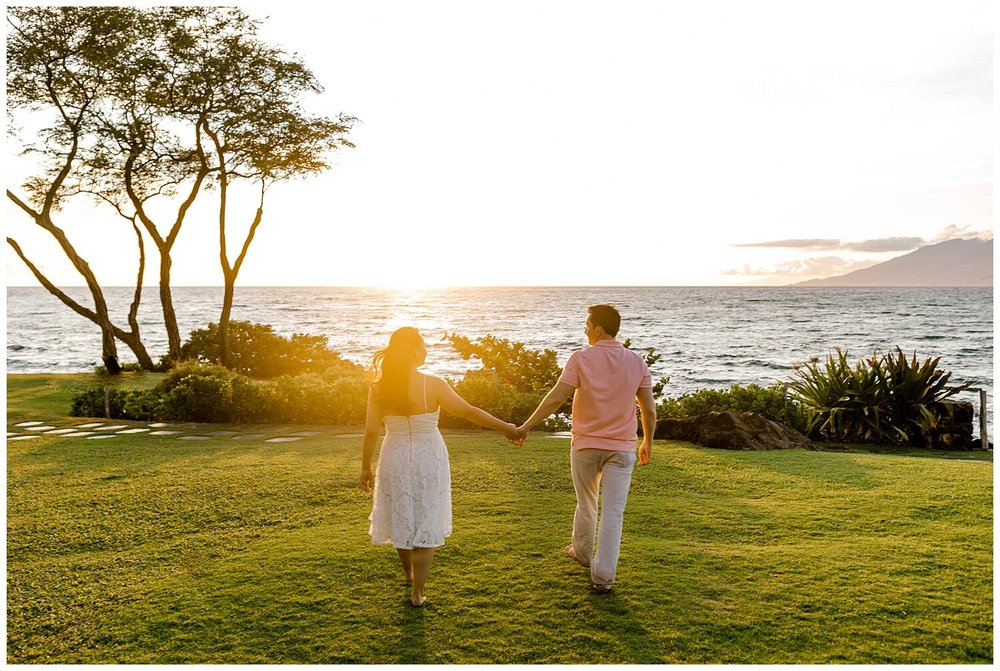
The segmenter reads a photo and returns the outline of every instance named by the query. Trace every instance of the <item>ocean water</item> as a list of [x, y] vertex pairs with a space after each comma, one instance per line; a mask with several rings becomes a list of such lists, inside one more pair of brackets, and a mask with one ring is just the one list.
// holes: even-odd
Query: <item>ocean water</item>
[[[654, 348], [664, 356], [653, 369], [654, 376], [670, 376], [667, 394], [674, 396], [702, 388], [722, 388], [734, 384], [766, 384], [791, 379], [794, 365], [845, 347], [855, 358], [898, 347], [919, 357], [941, 357], [941, 367], [952, 372], [952, 381], [986, 388], [993, 394], [993, 288], [936, 288], [676, 287], [470, 288], [411, 290], [351, 288], [239, 287], [236, 294], [232, 318], [271, 324], [279, 334], [303, 333], [326, 336], [331, 347], [348, 359], [362, 364], [399, 326], [414, 325], [423, 333], [429, 349], [425, 372], [456, 377], [477, 364], [459, 358], [443, 337], [452, 332], [475, 338], [489, 333], [525, 343], [528, 347], [556, 350], [560, 364], [587, 342], [583, 332], [587, 306], [597, 303], [615, 303], [624, 317], [619, 338], [631, 338], [633, 348]], [[7, 368], [9, 372], [88, 372], [100, 363], [100, 335], [97, 327], [71, 311], [41, 287], [7, 287]], [[176, 287], [173, 296], [182, 336], [219, 318], [222, 288]], [[167, 349], [156, 288], [147, 288], [138, 318], [149, 353], [156, 359]], [[125, 325], [133, 288], [108, 288], [105, 294], [120, 324]], [[69, 288], [66, 293], [91, 306], [86, 288]], [[135, 361], [127, 346], [118, 344], [121, 361]]]

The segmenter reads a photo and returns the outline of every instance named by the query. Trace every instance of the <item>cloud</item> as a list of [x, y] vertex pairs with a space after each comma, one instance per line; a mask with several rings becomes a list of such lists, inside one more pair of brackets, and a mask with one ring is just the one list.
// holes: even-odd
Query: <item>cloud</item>
[[925, 244], [924, 239], [917, 237], [891, 237], [889, 238], [874, 239], [857, 242], [846, 242], [834, 239], [794, 239], [738, 244], [734, 247], [754, 247], [804, 249], [819, 251], [846, 251], [878, 253], [913, 250]]
[[764, 242], [737, 244], [732, 246], [739, 247], [757, 247], [780, 248], [822, 249], [836, 249], [840, 245], [840, 241], [835, 239], [788, 239], [786, 240], [768, 241]]
[[854, 261], [835, 256], [823, 256], [785, 262], [769, 268], [755, 268], [745, 265], [740, 268], [730, 269], [722, 272], [723, 275], [734, 276], [781, 278], [799, 280], [840, 275], [871, 266], [876, 265], [878, 261]]
[[955, 239], [968, 239], [993, 240], [993, 231], [989, 230], [979, 231], [969, 230], [969, 226], [957, 226], [953, 224], [948, 226], [932, 238], [929, 242], [934, 243]]
[[878, 253], [883, 252], [906, 251], [914, 250], [925, 244], [925, 239], [918, 237], [893, 237], [889, 238], [875, 239], [852, 243], [845, 243], [839, 248], [847, 251], [868, 252]]

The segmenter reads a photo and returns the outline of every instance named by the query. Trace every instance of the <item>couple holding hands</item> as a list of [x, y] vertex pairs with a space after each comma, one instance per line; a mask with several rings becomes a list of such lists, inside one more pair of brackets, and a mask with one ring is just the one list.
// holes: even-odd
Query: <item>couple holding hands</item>
[[[621, 537], [623, 516], [634, 464], [646, 465], [650, 462], [652, 437], [656, 420], [651, 375], [643, 358], [616, 340], [621, 317], [613, 305], [590, 306], [585, 331], [590, 346], [571, 355], [558, 381], [520, 428], [464, 401], [443, 379], [418, 373], [417, 368], [425, 362], [427, 350], [417, 329], [403, 326], [392, 334], [389, 345], [371, 358], [376, 378], [370, 390], [364, 434], [360, 487], [375, 492], [369, 532], [374, 544], [393, 544], [399, 555], [406, 579], [412, 586], [411, 605], [424, 606], [424, 590], [435, 550], [452, 531], [450, 474], [447, 449], [437, 424], [441, 408], [482, 426], [502, 432], [510, 442], [521, 446], [532, 427], [552, 414], [573, 394], [572, 415], [571, 468], [576, 500], [571, 543], [563, 553], [590, 570], [593, 589], [600, 593], [610, 592], [615, 576]], [[371, 464], [382, 423], [386, 429], [374, 475]], [[640, 409], [643, 437], [637, 456], [636, 402]], [[598, 492], [601, 496], [601, 516], [598, 524]]]

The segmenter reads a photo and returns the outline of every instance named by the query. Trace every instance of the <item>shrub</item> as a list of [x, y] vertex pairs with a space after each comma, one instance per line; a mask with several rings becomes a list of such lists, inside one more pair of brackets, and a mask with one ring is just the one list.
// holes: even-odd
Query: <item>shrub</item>
[[174, 370], [152, 390], [158, 395], [159, 419], [170, 421], [224, 422], [240, 421], [234, 418], [233, 407], [232, 381], [236, 374], [220, 366], [197, 366], [185, 365]]
[[779, 383], [767, 387], [751, 384], [746, 386], [734, 385], [727, 389], [704, 389], [675, 398], [666, 398], [657, 405], [657, 417], [684, 417], [703, 414], [714, 411], [719, 412], [729, 410], [745, 412], [753, 412], [800, 431], [806, 430], [806, 419], [804, 411], [800, 405], [786, 396], [784, 385]]
[[[481, 408], [503, 420], [519, 424], [527, 419], [547, 393], [549, 389], [523, 391], [501, 380], [490, 371], [476, 370], [467, 372], [461, 381], [452, 384], [458, 394], [469, 403]], [[441, 415], [441, 426], [448, 428], [474, 428], [479, 426], [462, 419], [445, 413]], [[567, 420], [557, 414], [548, 418], [540, 425], [540, 429], [552, 431], [569, 429]]]
[[[552, 387], [557, 383], [562, 372], [553, 349], [531, 350], [522, 343], [499, 338], [488, 334], [474, 341], [456, 334], [447, 334], [447, 338], [457, 353], [465, 360], [475, 358], [481, 361], [481, 368], [466, 373], [461, 381], [451, 382], [457, 393], [471, 404], [482, 408], [498, 417], [518, 424], [526, 420]], [[572, 403], [571, 397], [549, 418], [540, 425], [546, 430], [568, 430]], [[442, 426], [469, 428], [472, 424], [460, 419], [442, 417]], [[647, 348], [642, 356], [651, 368], [660, 358], [653, 348]], [[668, 379], [663, 377], [653, 383], [654, 397], [659, 397]], [[622, 344], [629, 348], [632, 342], [626, 339]]]
[[[336, 372], [349, 373], [362, 369], [358, 365], [343, 359], [338, 353], [328, 348], [325, 337], [295, 333], [289, 339], [276, 334], [270, 325], [233, 320], [229, 325], [229, 339], [232, 370], [251, 377], [265, 379], [286, 375]], [[210, 323], [208, 328], [192, 331], [187, 342], [182, 346], [181, 354], [184, 359], [192, 359], [202, 363], [220, 364], [218, 327], [217, 323]]]
[[346, 376], [320, 376], [316, 375], [284, 376], [269, 382], [267, 386], [271, 395], [270, 401], [274, 409], [274, 417], [281, 417], [280, 421], [298, 423], [360, 424], [364, 422], [366, 409], [368, 382], [364, 375], [357, 374]]
[[482, 362], [482, 370], [492, 372], [499, 381], [519, 391], [547, 391], [558, 382], [561, 371], [556, 359], [556, 352], [550, 349], [540, 350], [527, 349], [523, 343], [497, 338], [490, 333], [474, 341], [456, 334], [448, 334], [447, 338], [457, 353], [465, 360], [476, 358]]
[[107, 388], [103, 387], [86, 387], [73, 395], [70, 415], [76, 417], [106, 417], [105, 394], [107, 390], [108, 407], [110, 411], [109, 418], [120, 419], [141, 419], [128, 416], [125, 411], [129, 395], [128, 391], [116, 388]]
[[[270, 380], [255, 380], [222, 367], [187, 363], [174, 369], [151, 390], [127, 392], [113, 389], [109, 391], [113, 400], [111, 417], [119, 419], [237, 423], [302, 423], [359, 424], [364, 421], [367, 395], [367, 379], [359, 370], [346, 374], [283, 376]], [[81, 389], [73, 398], [73, 412], [78, 416], [104, 416], [104, 388]]]
[[952, 373], [938, 370], [939, 357], [919, 363], [915, 352], [909, 361], [898, 346], [895, 354], [879, 355], [877, 351], [868, 359], [860, 359], [853, 368], [849, 365], [847, 352], [836, 349], [836, 354], [829, 354], [822, 366], [816, 358], [796, 369], [797, 378], [788, 385], [792, 395], [807, 411], [807, 432], [811, 437], [858, 442], [885, 442], [914, 445], [926, 445], [937, 420], [930, 406], [969, 387], [968, 383], [949, 390], [944, 389]]

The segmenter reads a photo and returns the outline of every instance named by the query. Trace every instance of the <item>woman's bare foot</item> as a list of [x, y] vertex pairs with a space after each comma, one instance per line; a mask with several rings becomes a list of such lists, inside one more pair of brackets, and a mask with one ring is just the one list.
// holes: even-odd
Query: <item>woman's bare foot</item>
[[423, 595], [417, 595], [416, 593], [412, 593], [410, 598], [410, 602], [412, 606], [417, 607], [423, 607], [426, 602], [426, 597]]

